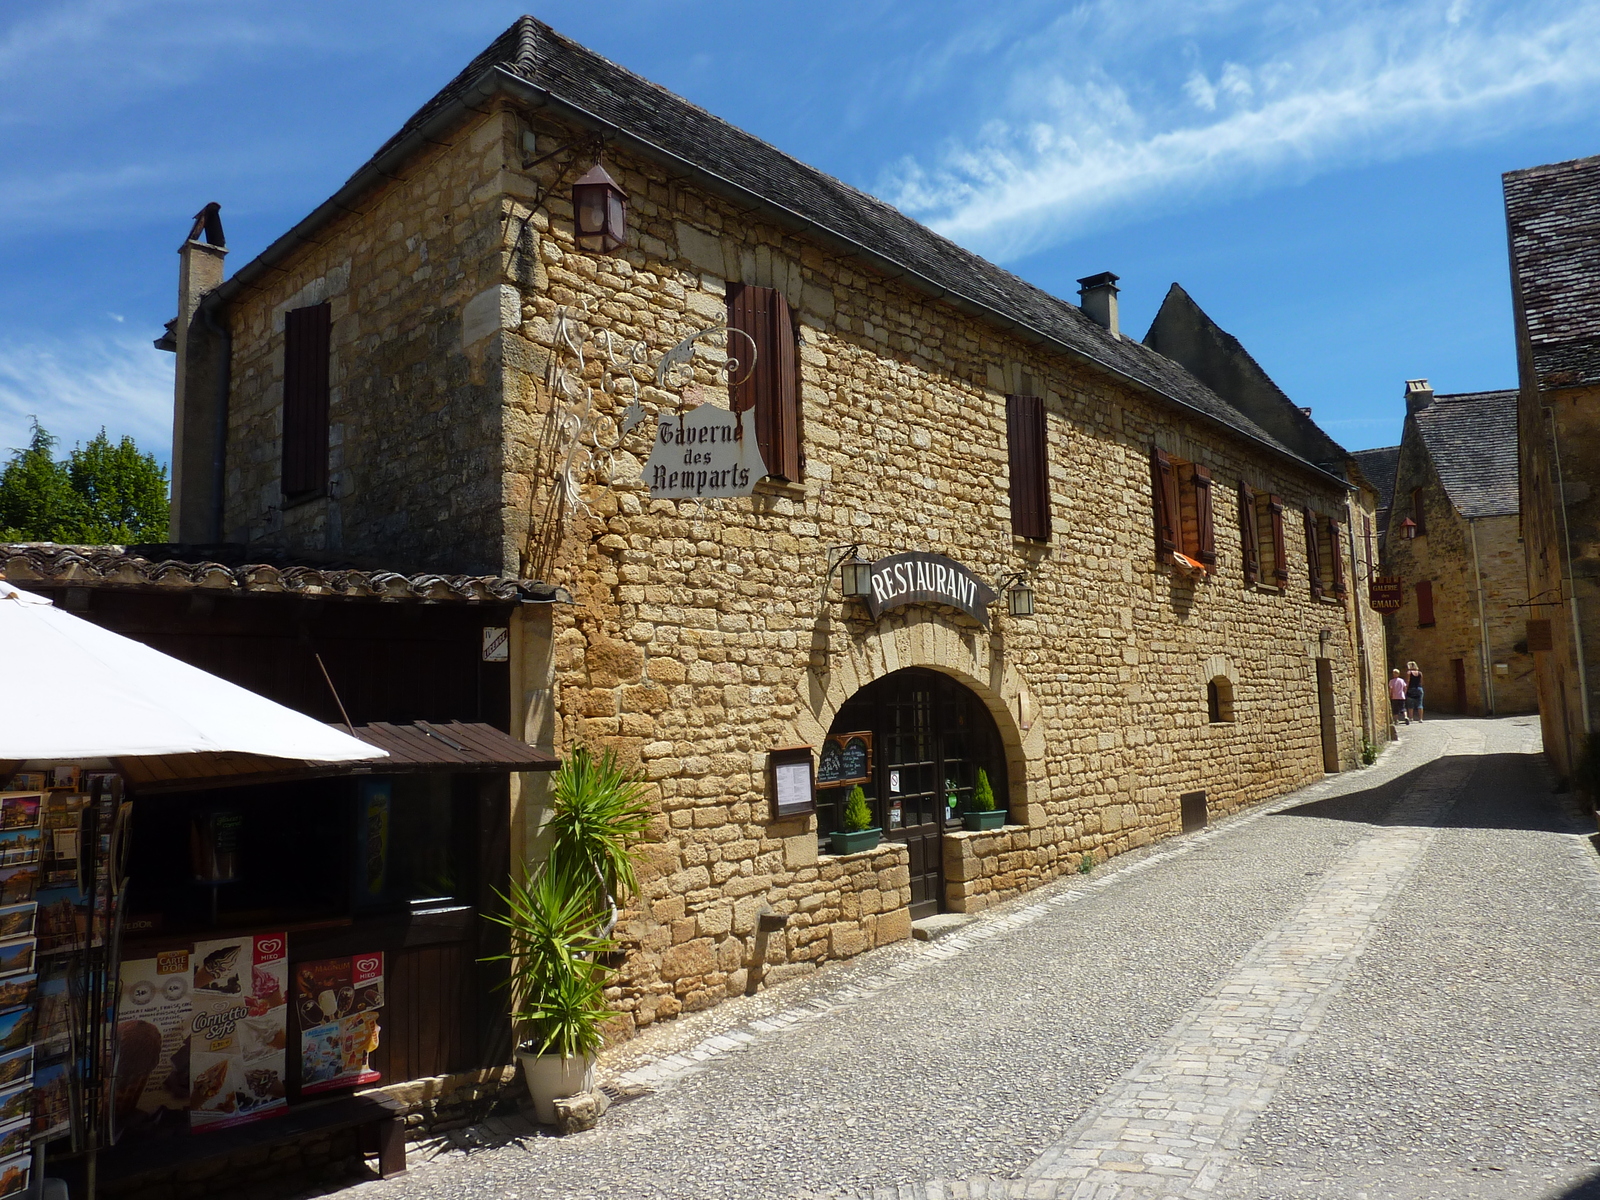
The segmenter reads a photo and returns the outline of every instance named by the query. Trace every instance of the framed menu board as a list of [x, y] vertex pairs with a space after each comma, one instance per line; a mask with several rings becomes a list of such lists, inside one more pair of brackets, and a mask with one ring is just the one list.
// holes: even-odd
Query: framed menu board
[[822, 748], [816, 783], [820, 787], [828, 787], [870, 782], [872, 761], [871, 757], [872, 735], [870, 731], [829, 735]]
[[813, 813], [816, 809], [813, 770], [813, 751], [808, 745], [773, 749], [769, 754], [769, 782], [774, 817], [778, 818]]

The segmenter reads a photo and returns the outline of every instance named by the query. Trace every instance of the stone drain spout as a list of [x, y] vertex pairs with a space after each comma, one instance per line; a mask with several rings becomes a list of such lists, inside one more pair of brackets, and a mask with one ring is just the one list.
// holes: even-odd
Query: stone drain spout
[[784, 929], [790, 916], [774, 911], [768, 904], [757, 913], [756, 936], [751, 961], [748, 969], [745, 995], [750, 996], [756, 994], [763, 977], [770, 933]]

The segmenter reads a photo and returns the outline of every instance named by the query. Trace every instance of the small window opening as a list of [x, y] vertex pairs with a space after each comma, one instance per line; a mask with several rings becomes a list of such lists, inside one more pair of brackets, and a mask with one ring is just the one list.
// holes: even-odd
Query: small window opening
[[1213, 724], [1234, 722], [1232, 683], [1226, 676], [1215, 676], [1207, 683], [1207, 700], [1209, 721]]

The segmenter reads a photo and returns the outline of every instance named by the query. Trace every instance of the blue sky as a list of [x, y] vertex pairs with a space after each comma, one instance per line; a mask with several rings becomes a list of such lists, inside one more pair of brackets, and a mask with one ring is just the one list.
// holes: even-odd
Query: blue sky
[[1092, 0], [1088, 3], [818, 0], [803, 5], [615, 0], [611, 3], [340, 3], [336, 0], [12, 0], [0, 9], [0, 449], [22, 443], [31, 413], [69, 444], [105, 426], [167, 456], [172, 359], [149, 346], [173, 312], [177, 246], [202, 203], [222, 203], [233, 271], [343, 182], [408, 116], [523, 10], [822, 169], [876, 194], [1047, 289], [1073, 297], [1076, 277], [1108, 269], [1122, 276], [1123, 327], [1140, 336], [1175, 279], [1339, 440], [1352, 449], [1398, 441], [1402, 380], [1425, 375], [1440, 392], [1512, 386], [1515, 376], [1499, 172], [1600, 152], [1600, 6], [1579, 0], [1295, 3], [1284, 0]]

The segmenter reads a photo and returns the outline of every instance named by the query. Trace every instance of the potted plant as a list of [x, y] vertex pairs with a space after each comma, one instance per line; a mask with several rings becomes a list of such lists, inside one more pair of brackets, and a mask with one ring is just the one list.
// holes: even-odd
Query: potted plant
[[843, 815], [844, 830], [831, 833], [831, 847], [834, 853], [839, 855], [855, 853], [872, 849], [878, 845], [881, 835], [881, 828], [872, 826], [872, 815], [861, 786], [856, 784], [848, 794]]
[[969, 831], [992, 830], [1000, 827], [1005, 823], [1006, 810], [996, 808], [995, 798], [986, 771], [979, 767], [969, 808], [963, 813], [964, 828]]
[[503, 899], [506, 912], [485, 915], [509, 932], [507, 951], [489, 959], [510, 963], [511, 1016], [517, 1035], [517, 1053], [539, 1121], [555, 1123], [554, 1100], [592, 1090], [594, 1060], [604, 1041], [603, 1026], [613, 1015], [603, 996], [610, 972], [602, 957], [617, 948], [611, 936], [619, 908], [638, 886], [632, 848], [646, 831], [650, 817], [640, 780], [623, 770], [610, 750], [598, 759], [579, 746], [560, 769], [555, 777], [550, 850], [545, 862], [513, 883]]

